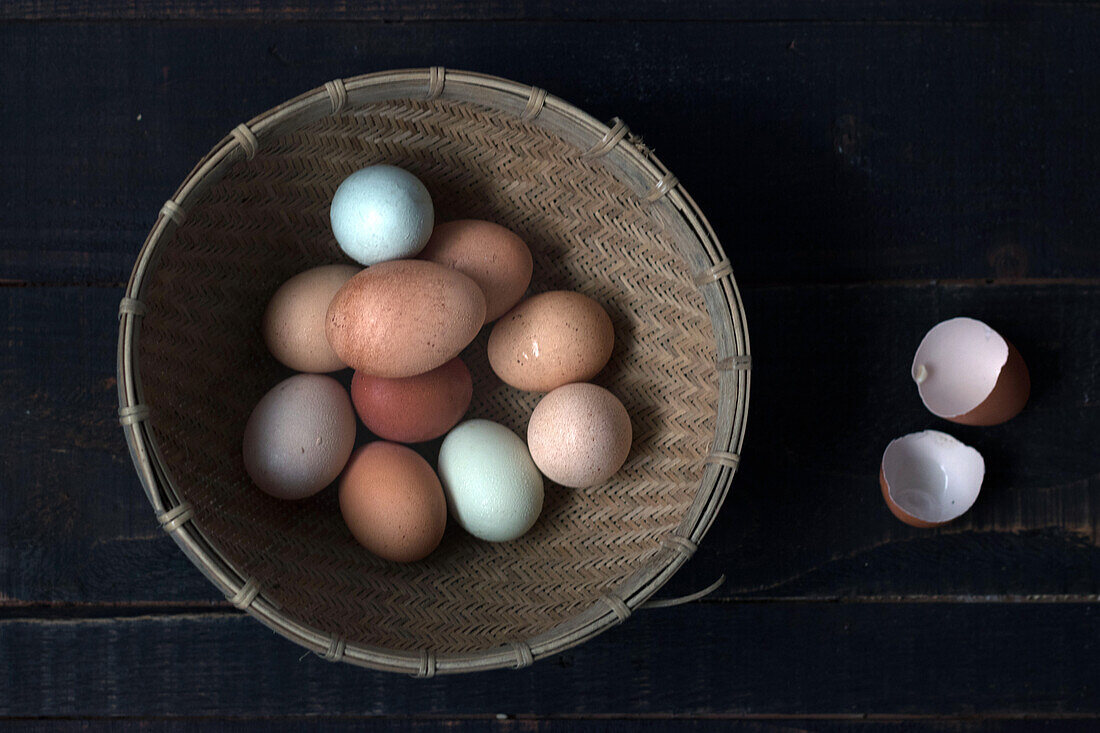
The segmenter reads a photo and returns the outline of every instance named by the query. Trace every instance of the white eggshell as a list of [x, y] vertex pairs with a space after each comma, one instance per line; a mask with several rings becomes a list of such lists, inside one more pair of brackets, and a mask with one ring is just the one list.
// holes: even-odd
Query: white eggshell
[[334, 236], [343, 251], [354, 260], [366, 266], [389, 260], [411, 258], [422, 250], [430, 237], [434, 224], [434, 208], [429, 193], [421, 181], [408, 171], [392, 165], [374, 165], [359, 170], [347, 177], [337, 189], [330, 207], [330, 220]]
[[983, 322], [970, 318], [954, 318], [935, 325], [924, 337], [914, 357], [912, 375], [925, 406], [938, 417], [965, 425], [995, 425], [1010, 419], [1024, 408], [1030, 393], [1030, 375], [1019, 351], [1003, 337]]
[[504, 426], [488, 420], [474, 419], [459, 424], [445, 437], [439, 452], [438, 471], [447, 499], [451, 516], [469, 533], [483, 540], [498, 542], [516, 539], [532, 528], [541, 511], [544, 497], [543, 480], [523, 440]]
[[941, 417], [953, 417], [961, 415], [979, 406], [993, 391], [1002, 368], [1008, 360], [1009, 350], [1005, 339], [983, 322], [971, 318], [959, 317], [939, 323], [926, 334], [915, 355], [912, 370], [922, 400], [932, 413]]
[[985, 473], [985, 463], [980, 453], [951, 436], [939, 431], [928, 430], [906, 435], [890, 442], [883, 455], [880, 478], [885, 499], [893, 512], [901, 519], [916, 526], [935, 526], [952, 520], [962, 515], [972, 506], [978, 497]]
[[243, 458], [246, 471], [260, 489], [277, 498], [295, 500], [313, 495], [334, 481], [346, 465], [353, 448], [356, 435], [356, 418], [348, 393], [341, 384], [331, 377], [315, 374], [298, 374], [280, 382], [259, 401], [248, 419], [243, 436]]

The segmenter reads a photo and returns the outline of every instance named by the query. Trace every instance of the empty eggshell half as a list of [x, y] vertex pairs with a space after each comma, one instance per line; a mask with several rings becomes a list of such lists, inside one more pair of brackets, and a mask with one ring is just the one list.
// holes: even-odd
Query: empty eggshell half
[[1030, 394], [1030, 380], [1027, 367], [1016, 348], [988, 325], [976, 319], [961, 317], [940, 322], [927, 333], [918, 348], [912, 366], [912, 375], [924, 404], [934, 415], [960, 424], [988, 426], [1004, 422], [1021, 412]]
[[984, 459], [978, 451], [940, 431], [928, 430], [907, 435], [891, 441], [884, 452], [880, 468], [880, 484], [884, 498], [891, 512], [900, 520], [911, 526], [925, 528], [940, 526], [957, 518], [967, 511], [977, 499], [985, 473]]

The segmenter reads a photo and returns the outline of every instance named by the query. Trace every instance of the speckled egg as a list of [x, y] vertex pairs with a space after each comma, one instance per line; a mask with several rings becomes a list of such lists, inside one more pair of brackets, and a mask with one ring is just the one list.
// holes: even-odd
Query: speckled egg
[[299, 374], [282, 381], [265, 394], [253, 410], [246, 424], [243, 440], [243, 458], [246, 471], [260, 489], [279, 499], [300, 499], [313, 495], [334, 481], [343, 469], [353, 448], [356, 434], [356, 420], [348, 394], [343, 387], [331, 377], [314, 374]]
[[434, 207], [427, 189], [417, 177], [405, 170], [391, 165], [373, 165], [352, 173], [337, 188], [330, 206], [330, 221], [333, 233], [341, 249], [357, 262], [368, 266], [384, 261], [412, 257], [422, 250], [431, 235], [434, 223]]
[[488, 420], [474, 419], [459, 424], [447, 436], [440, 447], [438, 469], [452, 517], [466, 531], [483, 540], [498, 542], [514, 540], [528, 531], [538, 518], [543, 506], [543, 480], [523, 440], [503, 425]]
[[424, 260], [398, 260], [378, 264], [361, 272], [347, 282], [335, 295], [327, 312], [326, 335], [336, 354], [351, 367], [370, 375], [391, 378], [407, 377], [430, 371], [457, 356], [475, 337], [484, 321], [485, 299], [476, 283], [458, 271]]
[[632, 436], [630, 418], [624, 406], [611, 392], [597, 385], [586, 383], [571, 383], [557, 388], [542, 398], [532, 413], [527, 432], [528, 445], [533, 459], [539, 470], [554, 482], [569, 487], [580, 488], [603, 484], [621, 468], [630, 451]]
[[404, 446], [378, 440], [363, 446], [353, 454], [341, 479], [339, 489], [339, 504], [344, 521], [357, 541], [375, 555], [395, 562], [413, 562], [424, 558], [438, 546], [444, 533], [447, 518], [446, 501], [439, 479], [428, 463], [419, 454]]
[[567, 383], [586, 381], [595, 376], [608, 362], [614, 345], [614, 331], [610, 318], [598, 302], [582, 294], [568, 291], [550, 291], [533, 296], [523, 301], [507, 313], [494, 325], [488, 341], [488, 357], [493, 371], [506, 383], [519, 389], [531, 391], [549, 391]]
[[486, 322], [494, 321], [510, 309], [522, 298], [532, 278], [533, 264], [531, 252], [521, 238], [506, 228], [493, 222], [478, 220], [456, 220], [436, 226], [420, 257], [456, 269], [473, 279], [483, 291], [487, 303]]
[[262, 320], [262, 334], [269, 351], [278, 361], [296, 371], [318, 373], [336, 371], [346, 366], [332, 349], [325, 334], [325, 324], [328, 307], [336, 292], [353, 276], [360, 271], [359, 267], [347, 265], [325, 265], [302, 272], [290, 278], [278, 288], [269, 302]]
[[462, 418], [472, 399], [472, 379], [469, 370], [461, 359], [457, 357], [438, 367], [421, 375], [392, 379], [356, 372], [351, 383], [351, 397], [356, 411], [363, 422], [373, 433], [386, 440], [404, 443], [413, 443], [431, 440], [444, 434]]

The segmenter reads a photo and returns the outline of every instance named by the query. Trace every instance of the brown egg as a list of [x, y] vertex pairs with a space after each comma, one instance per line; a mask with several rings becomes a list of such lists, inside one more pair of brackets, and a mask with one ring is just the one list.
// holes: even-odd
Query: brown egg
[[528, 447], [538, 469], [552, 481], [567, 487], [582, 488], [604, 483], [621, 468], [629, 453], [632, 440], [631, 423], [626, 409], [614, 395], [604, 388], [588, 383], [572, 383], [557, 388], [545, 396], [534, 409], [527, 430]]
[[522, 239], [504, 227], [489, 221], [473, 220], [458, 220], [437, 225], [420, 257], [457, 270], [473, 279], [483, 291], [486, 299], [486, 322], [494, 321], [515, 305], [522, 297], [530, 282], [533, 269], [532, 254]]
[[278, 361], [296, 371], [318, 373], [329, 372], [345, 368], [345, 364], [334, 352], [325, 335], [326, 314], [330, 303], [337, 291], [362, 268], [345, 265], [325, 265], [302, 272], [290, 278], [278, 288], [268, 304], [262, 322], [263, 337], [270, 352]]
[[506, 383], [519, 389], [533, 391], [549, 391], [564, 384], [590, 380], [608, 363], [614, 343], [614, 330], [609, 316], [595, 300], [579, 293], [567, 291], [550, 291], [533, 296], [523, 301], [501, 318], [493, 328], [488, 341], [488, 357], [493, 371]]
[[431, 440], [444, 434], [460, 420], [468, 408], [472, 398], [472, 377], [464, 362], [458, 356], [442, 366], [420, 375], [393, 379], [373, 376], [357, 371], [353, 377], [350, 390], [353, 404], [361, 420], [376, 435], [386, 440], [404, 443], [414, 443]]
[[353, 448], [356, 434], [356, 420], [348, 394], [340, 383], [328, 376], [313, 374], [298, 374], [279, 383], [262, 398], [253, 410], [246, 425], [243, 438], [243, 458], [246, 471], [259, 488], [277, 499], [300, 499], [313, 495], [334, 481], [343, 469]]
[[424, 558], [437, 547], [443, 536], [447, 520], [446, 501], [440, 481], [431, 467], [419, 454], [402, 445], [380, 441], [360, 447], [352, 456], [341, 478], [339, 488], [339, 504], [344, 521], [357, 541], [374, 554], [385, 559], [400, 562], [412, 562]]
[[461, 273], [433, 262], [418, 260], [395, 260], [380, 263], [361, 272], [346, 283], [333, 298], [328, 310], [326, 329], [328, 339], [337, 355], [353, 368], [371, 375], [392, 378], [413, 376], [432, 370], [458, 355], [475, 337], [484, 321], [485, 299], [477, 283]]

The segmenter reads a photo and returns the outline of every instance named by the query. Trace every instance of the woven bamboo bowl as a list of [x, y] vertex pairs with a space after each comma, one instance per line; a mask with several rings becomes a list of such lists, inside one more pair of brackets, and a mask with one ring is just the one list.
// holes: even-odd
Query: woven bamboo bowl
[[[628, 618], [688, 560], [718, 512], [737, 466], [747, 411], [750, 359], [744, 313], [728, 260], [701, 211], [668, 170], [617, 120], [609, 127], [540, 89], [485, 75], [432, 68], [371, 74], [327, 83], [235, 128], [202, 159], [161, 211], [138, 257], [120, 308], [118, 360], [119, 415], [138, 474], [162, 527], [229, 600], [275, 631], [330, 660], [421, 676], [520, 666], [574, 646]], [[613, 359], [597, 380], [621, 397], [631, 415], [636, 440], [625, 467], [606, 485], [578, 491], [548, 484], [544, 512], [531, 532], [513, 543], [481, 543], [451, 525], [437, 551], [420, 563], [401, 565], [380, 561], [358, 546], [343, 525], [332, 490], [293, 505], [273, 499], [254, 488], [243, 469], [242, 432], [252, 406], [288, 372], [267, 354], [257, 325], [268, 298], [286, 278], [313, 265], [345, 261], [329, 231], [328, 202], [343, 176], [376, 161], [400, 165], [419, 175], [433, 195], [438, 221], [477, 217], [499, 222], [523, 236], [535, 255], [534, 292], [561, 288], [582, 291], [606, 305], [617, 331]], [[487, 365], [484, 333], [463, 353], [476, 382], [469, 416], [499, 420], [522, 436], [538, 395], [513, 390], [495, 379]]]

